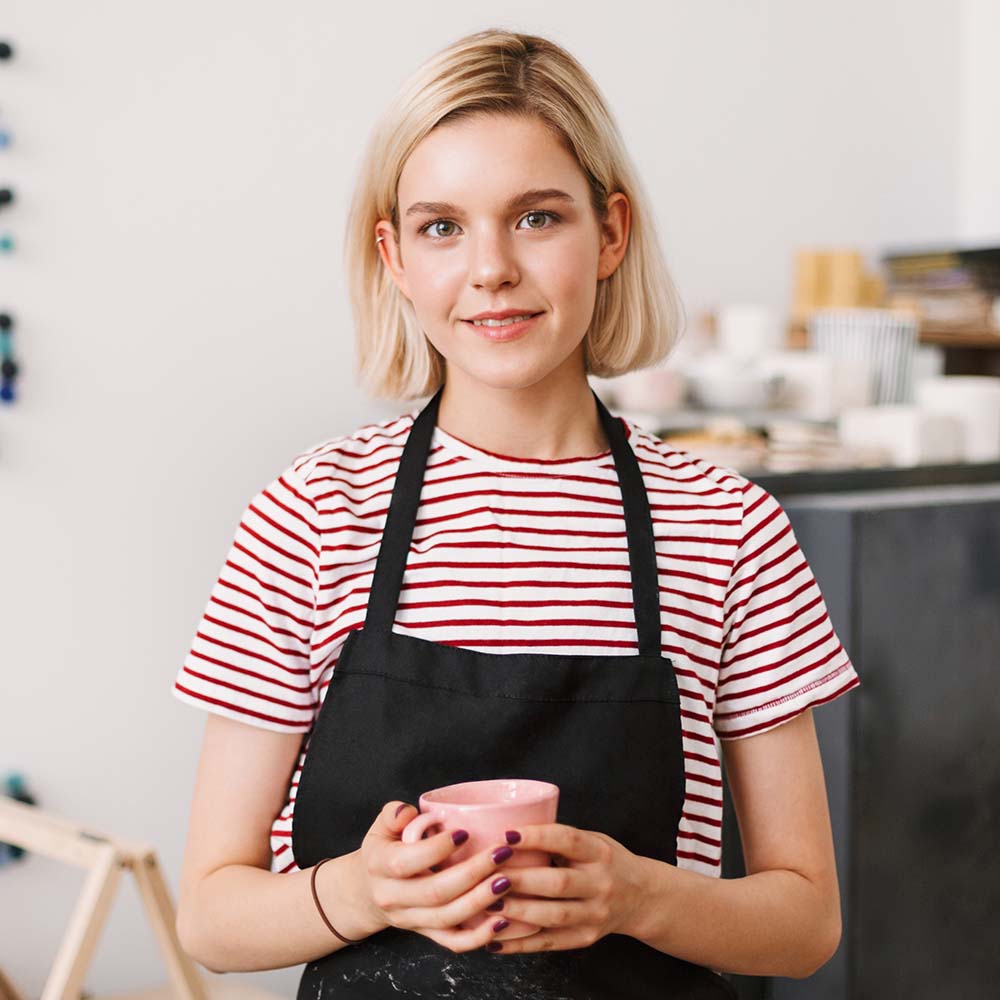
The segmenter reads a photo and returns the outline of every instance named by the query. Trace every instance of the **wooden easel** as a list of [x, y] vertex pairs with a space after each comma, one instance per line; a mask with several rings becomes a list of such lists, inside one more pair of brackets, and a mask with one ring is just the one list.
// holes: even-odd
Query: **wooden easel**
[[[139, 892], [168, 969], [170, 987], [142, 994], [143, 999], [207, 1000], [218, 995], [259, 1000], [267, 995], [260, 991], [249, 991], [237, 983], [226, 983], [224, 987], [208, 989], [189, 956], [182, 950], [175, 929], [175, 910], [170, 892], [162, 874], [152, 846], [99, 834], [33, 806], [0, 795], [0, 841], [85, 869], [89, 872], [45, 985], [41, 1000], [80, 1000], [84, 977], [112, 903], [123, 868], [135, 876]], [[6, 977], [0, 969], [0, 1000], [25, 1000]]]

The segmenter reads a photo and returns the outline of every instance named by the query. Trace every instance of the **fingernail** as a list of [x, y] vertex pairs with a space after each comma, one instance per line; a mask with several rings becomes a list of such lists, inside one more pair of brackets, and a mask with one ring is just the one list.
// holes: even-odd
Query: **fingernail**
[[492, 852], [492, 858], [495, 864], [499, 864], [511, 857], [513, 853], [512, 848], [505, 846], [498, 848]]
[[498, 932], [509, 926], [509, 921], [506, 919], [501, 919], [493, 924], [493, 931]]
[[469, 837], [469, 833], [464, 830], [455, 830], [452, 835], [452, 839], [455, 845], [459, 845], [465, 842]]
[[511, 830], [507, 830], [505, 836], [508, 844], [516, 844], [521, 841], [521, 836], [519, 832]]
[[490, 952], [499, 952], [502, 948], [502, 942], [493, 941], [486, 944], [486, 950]]
[[404, 803], [399, 806], [395, 812], [394, 816], [396, 817], [407, 807], [408, 803]]
[[490, 911], [497, 912], [503, 909], [504, 904], [504, 900], [501, 898], [487, 906], [486, 909]]
[[508, 890], [511, 886], [510, 880], [506, 876], [502, 876], [492, 882], [491, 886], [493, 893], [498, 895]]

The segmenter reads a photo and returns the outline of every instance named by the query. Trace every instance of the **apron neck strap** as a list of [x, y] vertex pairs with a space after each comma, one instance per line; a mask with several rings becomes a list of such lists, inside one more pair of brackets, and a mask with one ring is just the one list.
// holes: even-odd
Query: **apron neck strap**
[[[377, 558], [364, 627], [391, 631], [421, 495], [426, 465], [443, 389], [443, 384], [416, 417], [403, 449]], [[627, 438], [621, 421], [612, 416], [592, 388], [602, 426], [611, 446], [623, 502], [635, 614], [640, 654], [659, 657], [661, 653], [660, 634], [659, 586], [652, 521], [640, 467]]]

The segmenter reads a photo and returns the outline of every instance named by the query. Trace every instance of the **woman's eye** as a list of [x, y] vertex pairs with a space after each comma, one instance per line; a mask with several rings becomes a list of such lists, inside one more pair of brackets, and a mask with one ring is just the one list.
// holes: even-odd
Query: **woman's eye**
[[[523, 218], [528, 219], [533, 217], [540, 218], [550, 217], [554, 219], [556, 218], [553, 213], [540, 211], [530, 213]], [[536, 229], [545, 227], [541, 226], [533, 226], [529, 224], [528, 228]]]
[[[447, 227], [455, 225], [453, 221], [445, 219], [437, 219], [426, 224], [419, 229], [420, 234], [429, 233], [434, 239], [443, 240], [454, 234], [453, 232], [442, 233], [437, 227], [443, 226]], [[547, 211], [533, 211], [522, 217], [522, 221], [532, 219], [551, 219], [553, 223], [559, 221], [559, 217], [555, 213]], [[542, 230], [552, 226], [528, 224], [527, 229]]]
[[[437, 220], [424, 227], [425, 230], [433, 227], [455, 225], [448, 220]], [[451, 234], [446, 233], [442, 235], [445, 237]], [[442, 236], [439, 232], [437, 235]]]

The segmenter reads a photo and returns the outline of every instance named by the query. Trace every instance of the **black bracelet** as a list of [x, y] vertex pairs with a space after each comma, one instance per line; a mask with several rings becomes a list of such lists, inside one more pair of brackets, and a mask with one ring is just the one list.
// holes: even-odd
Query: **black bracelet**
[[315, 885], [316, 875], [319, 869], [326, 861], [333, 860], [332, 858], [325, 858], [319, 862], [312, 868], [311, 879], [311, 888], [314, 901], [317, 909], [325, 924], [334, 935], [342, 941], [349, 944], [354, 943], [359, 943], [362, 939], [348, 939], [336, 930], [325, 915], [319, 900]]

